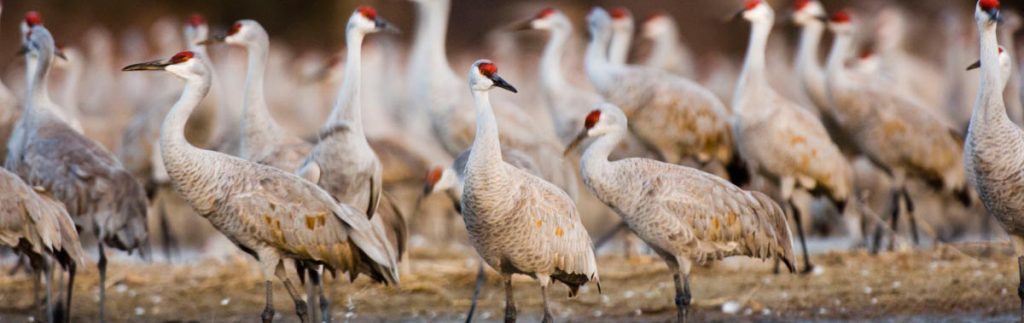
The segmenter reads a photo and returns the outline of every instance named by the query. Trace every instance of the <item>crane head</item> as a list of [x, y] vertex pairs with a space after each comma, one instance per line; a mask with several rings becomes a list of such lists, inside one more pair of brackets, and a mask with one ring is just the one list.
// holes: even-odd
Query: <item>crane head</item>
[[607, 11], [599, 7], [594, 7], [587, 16], [588, 30], [592, 39], [606, 38], [610, 39], [610, 33], [612, 21], [610, 16]]
[[975, 16], [977, 21], [991, 25], [1002, 22], [1003, 18], [1000, 12], [1001, 5], [999, 0], [978, 0]]
[[[1001, 66], [1001, 70], [1005, 73], [1009, 72], [1012, 67], [1012, 61], [1011, 56], [1005, 50], [1003, 46], [998, 46], [998, 54], [999, 62]], [[979, 60], [969, 65], [966, 70], [971, 71], [969, 70], [977, 69], [981, 67], [981, 61]]]
[[794, 11], [792, 17], [793, 22], [799, 26], [805, 26], [809, 24], [826, 22], [828, 20], [824, 8], [820, 2], [815, 0], [797, 0], [794, 7]]
[[833, 32], [837, 34], [848, 35], [852, 35], [854, 31], [853, 21], [852, 16], [848, 10], [844, 9], [836, 12], [832, 14], [829, 18], [829, 27]]
[[643, 37], [650, 39], [656, 38], [660, 35], [665, 35], [677, 28], [675, 23], [667, 13], [654, 13], [647, 17], [642, 24], [642, 33]]
[[557, 27], [570, 27], [567, 18], [557, 9], [549, 7], [542, 10], [537, 14], [531, 18], [516, 22], [504, 28], [504, 29], [512, 31], [539, 30], [551, 30]]
[[33, 55], [37, 57], [44, 57], [51, 55], [66, 60], [66, 56], [57, 48], [51, 33], [42, 25], [35, 25], [35, 26], [27, 31], [21, 48], [18, 53], [19, 56], [24, 55]]
[[389, 22], [378, 15], [375, 8], [368, 6], [361, 6], [355, 10], [353, 14], [349, 20], [347, 28], [353, 29], [353, 28], [364, 33], [372, 33], [380, 31], [399, 33], [400, 31]]
[[514, 93], [518, 92], [516, 88], [499, 76], [497, 72], [498, 70], [495, 64], [490, 61], [485, 59], [482, 59], [475, 62], [469, 72], [469, 80], [472, 91], [488, 91], [496, 87], [504, 89]]
[[770, 6], [765, 1], [759, 0], [748, 0], [745, 4], [743, 9], [742, 9], [733, 17], [736, 19], [741, 18], [751, 22], [756, 22], [763, 21], [774, 22], [774, 12]]
[[206, 20], [205, 19], [202, 15], [197, 13], [194, 13], [190, 15], [188, 22], [189, 26], [196, 28], [206, 24]]
[[435, 192], [446, 190], [454, 187], [456, 180], [453, 169], [437, 166], [427, 172], [424, 183], [423, 195], [429, 195]]
[[190, 15], [185, 28], [186, 39], [191, 49], [191, 46], [198, 44], [209, 38], [209, 29], [206, 21], [202, 15], [197, 13]]
[[43, 20], [40, 14], [36, 11], [27, 11], [24, 18], [19, 25], [22, 36], [23, 42], [27, 41], [30, 33], [31, 29], [36, 26], [43, 26]]
[[614, 7], [609, 10], [609, 13], [612, 19], [612, 27], [614, 31], [621, 32], [627, 32], [631, 34], [634, 28], [634, 24], [631, 12], [627, 8], [621, 7]]
[[202, 77], [208, 77], [205, 64], [202, 63], [200, 57], [191, 51], [182, 51], [167, 59], [163, 59], [140, 63], [129, 65], [123, 68], [122, 71], [166, 71], [184, 79], [190, 79]]
[[587, 114], [584, 120], [583, 129], [566, 148], [563, 155], [568, 155], [578, 147], [586, 139], [592, 137], [596, 137], [611, 133], [626, 131], [626, 118], [623, 112], [616, 106], [610, 103], [605, 102], [600, 104], [593, 110]]

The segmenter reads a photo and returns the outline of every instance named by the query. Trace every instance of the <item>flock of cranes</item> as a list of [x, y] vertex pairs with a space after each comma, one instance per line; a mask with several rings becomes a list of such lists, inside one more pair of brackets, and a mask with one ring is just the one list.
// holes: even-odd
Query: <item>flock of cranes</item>
[[[742, 68], [727, 101], [712, 87], [694, 80], [694, 62], [671, 17], [662, 13], [643, 21], [641, 35], [653, 42], [650, 58], [644, 65], [627, 64], [635, 26], [631, 12], [623, 8], [590, 10], [584, 23], [589, 37], [578, 72], [593, 88], [576, 85], [565, 60], [574, 25], [564, 12], [551, 7], [507, 29], [545, 31], [548, 39], [538, 62], [537, 94], [522, 93], [498, 73], [499, 62], [477, 59], [463, 76], [450, 66], [445, 46], [450, 0], [413, 0], [419, 17], [408, 58], [406, 99], [364, 90], [391, 90], [393, 74], [364, 75], [363, 41], [373, 33], [398, 31], [372, 7], [358, 7], [346, 22], [342, 79], [332, 108], [312, 140], [292, 132], [274, 118], [265, 83], [272, 78], [270, 36], [256, 20], [237, 20], [224, 35], [212, 35], [204, 18], [193, 15], [185, 26], [187, 49], [169, 58], [129, 65], [122, 71], [165, 71], [185, 85], [147, 88], [142, 109], [128, 125], [116, 155], [85, 131], [75, 95], [84, 56], [71, 48], [60, 50], [37, 12], [29, 12], [20, 23], [26, 69], [24, 95], [19, 98], [0, 83], [0, 135], [4, 163], [0, 173], [0, 243], [24, 256], [46, 285], [47, 321], [69, 321], [75, 273], [86, 257], [78, 234], [95, 237], [100, 278], [99, 319], [104, 320], [107, 247], [149, 256], [147, 214], [160, 217], [164, 246], [173, 245], [161, 196], [172, 190], [242, 251], [256, 258], [266, 285], [263, 322], [273, 321], [273, 279], [283, 283], [301, 321], [331, 321], [330, 307], [322, 285], [325, 272], [367, 276], [377, 282], [396, 286], [409, 234], [406, 214], [386, 189], [390, 165], [406, 165], [427, 173], [423, 195], [444, 192], [450, 197], [481, 260], [502, 276], [506, 294], [505, 321], [517, 320], [511, 276], [528, 275], [540, 283], [545, 323], [554, 320], [547, 296], [553, 281], [567, 285], [572, 297], [591, 282], [600, 292], [599, 263], [584, 218], [602, 212], [618, 214], [622, 224], [666, 262], [674, 277], [678, 321], [686, 321], [692, 301], [690, 278], [692, 265], [737, 255], [774, 260], [797, 272], [789, 219], [793, 219], [803, 254], [803, 272], [812, 272], [798, 194], [829, 200], [840, 213], [870, 225], [873, 238], [852, 227], [851, 236], [878, 251], [883, 232], [890, 232], [893, 247], [901, 217], [905, 217], [916, 244], [919, 229], [908, 181], [918, 181], [967, 205], [977, 199], [1003, 226], [1019, 250], [1024, 246], [1024, 134], [1008, 113], [1003, 91], [1014, 81], [1010, 50], [999, 46], [997, 24], [1004, 19], [998, 0], [979, 0], [974, 14], [980, 37], [980, 86], [965, 138], [940, 106], [944, 100], [922, 86], [923, 63], [900, 48], [905, 27], [897, 17], [879, 18], [878, 63], [867, 55], [851, 60], [860, 21], [845, 9], [828, 15], [819, 1], [796, 0], [791, 19], [801, 30], [793, 74], [808, 100], [790, 98], [770, 82], [769, 36], [778, 17], [766, 1], [748, 0], [736, 16], [750, 23], [749, 42]], [[888, 225], [875, 219], [857, 184], [856, 158], [866, 158], [887, 180], [891, 212]], [[242, 47], [246, 56], [244, 87], [233, 93], [222, 85], [223, 76], [206, 50], [217, 43]], [[55, 67], [68, 70], [59, 102], [50, 98], [50, 74]], [[69, 275], [63, 297], [54, 304], [52, 273], [55, 264]], [[826, 29], [835, 36], [824, 64], [819, 61], [818, 51]], [[400, 105], [407, 109], [378, 123], [380, 104]], [[497, 93], [537, 96], [541, 110]], [[1019, 252], [1022, 283], [1018, 289], [1024, 310], [1024, 253]], [[241, 97], [237, 108], [224, 107], [227, 97]], [[292, 265], [308, 295], [288, 275]]]

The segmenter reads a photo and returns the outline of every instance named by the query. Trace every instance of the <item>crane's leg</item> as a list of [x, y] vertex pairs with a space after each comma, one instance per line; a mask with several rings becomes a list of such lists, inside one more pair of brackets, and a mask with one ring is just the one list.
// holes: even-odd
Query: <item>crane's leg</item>
[[45, 281], [44, 286], [45, 290], [46, 306], [45, 304], [47, 322], [55, 322], [56, 316], [56, 312], [54, 311], [53, 300], [53, 276], [52, 265], [47, 264], [44, 268]]
[[553, 323], [553, 316], [550, 310], [548, 297], [547, 288], [550, 283], [550, 276], [538, 275], [538, 281], [540, 282], [541, 288], [543, 307], [543, 314], [542, 323]]
[[71, 315], [73, 290], [74, 286], [74, 281], [76, 273], [76, 268], [77, 264], [72, 260], [68, 265], [68, 278], [65, 299], [66, 297], [64, 312], [64, 322], [69, 323]]
[[98, 245], [99, 260], [97, 265], [99, 270], [99, 322], [105, 322], [105, 303], [106, 295], [105, 291], [106, 283], [107, 258], [105, 254], [103, 242], [99, 242]]
[[676, 292], [675, 303], [677, 307], [677, 322], [686, 322], [689, 310], [689, 307], [692, 301], [692, 295], [690, 291], [689, 280], [689, 273], [691, 265], [688, 260], [679, 263], [673, 276]]
[[285, 270], [284, 263], [279, 261], [274, 274], [282, 281], [285, 286], [287, 291], [295, 304], [296, 312], [302, 323], [309, 322], [307, 310], [307, 303], [301, 298], [301, 294], [288, 278]]
[[907, 219], [908, 219], [913, 241], [915, 246], [919, 245], [919, 236], [916, 219], [914, 212], [915, 207], [911, 197], [907, 189], [905, 187], [901, 189], [902, 195], [906, 204], [907, 214]]
[[471, 323], [477, 304], [480, 292], [482, 290], [485, 279], [485, 275], [483, 263], [481, 261], [478, 265], [477, 277], [475, 283], [474, 290], [471, 298], [471, 302], [470, 306], [465, 323]]
[[307, 312], [309, 313], [311, 321], [316, 321], [317, 311], [312, 300], [315, 299], [316, 287], [312, 282], [311, 271], [313, 264], [306, 265], [306, 263], [300, 260], [295, 260], [294, 263], [295, 269], [298, 276], [300, 285], [305, 287], [306, 291], [307, 307]]
[[157, 197], [157, 208], [162, 241], [162, 247], [165, 258], [170, 263], [173, 259], [173, 254], [177, 248], [175, 240], [171, 231], [166, 210], [166, 204], [163, 197], [158, 194]]
[[504, 282], [506, 294], [505, 321], [507, 323], [512, 323], [516, 321], [517, 313], [513, 295], [512, 276], [511, 274], [504, 274]]
[[798, 233], [800, 240], [803, 253], [805, 268], [800, 272], [804, 275], [813, 271], [813, 266], [810, 261], [809, 251], [806, 245], [805, 235], [802, 224], [802, 216], [800, 212], [791, 198], [787, 202], [788, 207], [798, 229]]
[[892, 194], [892, 211], [890, 219], [891, 235], [890, 243], [889, 247], [889, 251], [893, 251], [895, 249], [897, 233], [898, 233], [898, 226], [901, 209], [902, 196], [899, 190], [895, 190]]
[[[318, 268], [312, 267], [308, 268], [310, 283], [318, 293], [319, 297], [319, 309], [321, 320], [321, 322], [327, 323], [331, 323], [331, 317], [328, 299], [326, 298], [323, 286], [322, 277], [318, 269]], [[309, 296], [308, 302], [313, 303], [313, 296]], [[315, 320], [314, 315], [311, 315], [311, 319]]]
[[266, 304], [261, 316], [263, 323], [272, 323], [275, 314], [273, 307], [273, 298], [272, 283], [269, 279], [265, 281]]

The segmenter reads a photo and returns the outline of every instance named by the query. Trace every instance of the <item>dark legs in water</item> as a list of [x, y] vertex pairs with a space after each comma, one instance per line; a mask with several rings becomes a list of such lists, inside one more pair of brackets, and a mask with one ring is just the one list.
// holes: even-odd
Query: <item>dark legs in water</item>
[[543, 316], [542, 323], [553, 323], [553, 317], [550, 311], [548, 300], [547, 285], [551, 278], [547, 278], [548, 282], [542, 282], [541, 287], [543, 306]]
[[107, 260], [104, 249], [104, 245], [101, 241], [98, 245], [99, 260], [97, 265], [99, 269], [99, 293], [100, 297], [99, 304], [99, 322], [105, 322], [105, 294], [106, 278]]
[[675, 303], [677, 307], [677, 322], [686, 322], [689, 308], [692, 300], [692, 296], [690, 292], [689, 279], [689, 275], [681, 272], [683, 271], [678, 271], [673, 275], [676, 291]]
[[[325, 295], [321, 278], [319, 271], [313, 267], [308, 267], [307, 269], [309, 276], [310, 284], [314, 290], [319, 294], [319, 310], [321, 317], [321, 322], [327, 323], [331, 323], [331, 313], [329, 309], [329, 302]], [[310, 303], [313, 303], [313, 296], [311, 293], [307, 298]], [[315, 320], [315, 313], [310, 317]]]
[[295, 305], [296, 313], [299, 317], [300, 321], [304, 323], [309, 322], [307, 310], [307, 304], [301, 297], [300, 293], [287, 276], [285, 271], [283, 262], [278, 262], [275, 274], [283, 283], [287, 290]]
[[63, 322], [70, 322], [71, 313], [72, 305], [72, 297], [73, 293], [74, 281], [76, 273], [76, 265], [73, 261], [68, 264], [67, 270], [68, 274], [67, 286], [65, 298], [65, 302], [62, 313], [63, 317]]
[[[786, 200], [787, 211], [792, 217], [797, 228], [798, 236], [802, 247], [805, 267], [801, 272], [804, 274], [809, 273], [813, 270], [813, 266], [810, 261], [809, 252], [807, 248], [802, 222], [801, 214], [792, 199], [790, 198]], [[774, 273], [779, 273], [779, 266], [780, 264], [777, 258], [776, 259]]]
[[173, 258], [173, 254], [176, 253], [177, 246], [169, 225], [165, 203], [162, 197], [158, 196], [157, 199], [157, 208], [159, 219], [160, 230], [162, 239], [162, 247], [165, 258], [168, 262], [171, 262]]
[[263, 323], [272, 323], [274, 315], [273, 302], [272, 282], [269, 280], [265, 281], [266, 299], [266, 304], [261, 316]]
[[485, 279], [485, 275], [483, 263], [482, 262], [478, 264], [477, 278], [475, 283], [474, 290], [472, 295], [470, 307], [467, 316], [465, 323], [470, 323], [474, 315], [478, 300], [480, 292], [482, 289]]
[[916, 221], [916, 217], [914, 213], [915, 206], [906, 188], [901, 189], [902, 195], [906, 204], [908, 215], [908, 219], [914, 245], [916, 246], [920, 243], [918, 230]]
[[[899, 188], [892, 191], [892, 211], [890, 219], [891, 236], [889, 248], [890, 252], [895, 249], [896, 241], [896, 237], [898, 230], [899, 219], [901, 215], [901, 202], [905, 202], [906, 204], [909, 225], [914, 245], [919, 245], [919, 236], [917, 227], [916, 218], [913, 213], [914, 211], [914, 204], [908, 192], [905, 188]], [[881, 246], [882, 224], [879, 224], [876, 228], [874, 235], [872, 250], [873, 254], [877, 253]]]
[[516, 321], [517, 313], [513, 295], [512, 277], [511, 274], [505, 274], [504, 278], [504, 282], [506, 294], [505, 321], [507, 323], [511, 323]]

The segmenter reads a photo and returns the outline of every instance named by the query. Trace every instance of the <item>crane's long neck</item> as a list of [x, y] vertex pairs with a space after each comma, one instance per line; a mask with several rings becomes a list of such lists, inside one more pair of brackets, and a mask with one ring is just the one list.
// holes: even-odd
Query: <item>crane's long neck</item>
[[824, 30], [824, 24], [816, 21], [810, 21], [802, 28], [795, 65], [803, 83], [807, 84], [810, 83], [819, 84], [824, 81], [823, 78], [824, 71], [818, 61], [818, 51]]
[[440, 0], [436, 1], [416, 1], [417, 21], [417, 30], [410, 57], [410, 66], [419, 69], [419, 73], [425, 73], [417, 76], [432, 79], [437, 79], [443, 76], [457, 79], [447, 60], [445, 47], [450, 5], [450, 0]]
[[471, 153], [467, 164], [467, 168], [476, 169], [495, 167], [502, 161], [497, 122], [493, 112], [489, 98], [489, 93], [485, 91], [471, 90], [473, 96], [476, 113], [476, 131]]
[[765, 57], [767, 41], [772, 27], [772, 21], [768, 19], [752, 21], [752, 29], [748, 45], [744, 66], [738, 81], [738, 85], [735, 91], [733, 102], [739, 102], [742, 95], [749, 94], [754, 90], [761, 89], [767, 85], [765, 74]]
[[609, 50], [609, 59], [610, 63], [619, 66], [625, 65], [628, 57], [629, 48], [632, 40], [632, 30], [625, 28], [619, 29], [613, 28], [613, 34]]
[[674, 55], [680, 55], [681, 50], [678, 41], [678, 36], [675, 30], [671, 28], [666, 28], [666, 31], [656, 34], [652, 39], [651, 53], [648, 60], [648, 65], [655, 67], [664, 67], [667, 62], [671, 61], [671, 57]]
[[365, 35], [361, 32], [352, 27], [347, 29], [346, 42], [347, 47], [344, 77], [337, 99], [328, 122], [329, 125], [345, 122], [349, 124], [351, 130], [358, 134], [359, 136], [363, 136], [363, 123], [361, 115], [361, 46]]
[[48, 84], [50, 70], [52, 65], [53, 49], [44, 46], [38, 51], [37, 56], [31, 53], [27, 55], [29, 62], [34, 64], [28, 79], [28, 93], [27, 97], [30, 98], [30, 104], [26, 104], [26, 114], [34, 115], [40, 107], [55, 116], [59, 116], [62, 113], [58, 111], [50, 111], [51, 107], [55, 106], [50, 98], [48, 90]]
[[[270, 113], [265, 101], [264, 92], [264, 82], [269, 46], [269, 40], [265, 37], [259, 37], [254, 41], [246, 45], [248, 59], [247, 76], [245, 82], [245, 94], [243, 104], [243, 116], [241, 124], [243, 147], [255, 144], [262, 144], [279, 140], [282, 131]], [[256, 147], [243, 148], [249, 150]]]
[[980, 90], [976, 102], [971, 122], [971, 128], [976, 127], [975, 123], [990, 124], [997, 122], [1009, 122], [1003, 96], [1004, 80], [1001, 76], [999, 57], [999, 50], [997, 40], [996, 25], [983, 22], [980, 26], [980, 43], [981, 71]]
[[565, 87], [567, 83], [564, 78], [562, 67], [562, 57], [564, 53], [566, 45], [571, 35], [571, 26], [563, 26], [552, 28], [550, 37], [543, 51], [539, 66], [542, 85], [547, 89], [553, 90], [557, 90]]
[[611, 153], [626, 135], [626, 128], [622, 128], [596, 138], [583, 152], [580, 163], [581, 170], [586, 181], [599, 181], [608, 177], [604, 175], [610, 166], [609, 157]]
[[165, 161], [168, 156], [183, 157], [179, 153], [185, 150], [197, 150], [186, 140], [185, 133], [185, 126], [192, 112], [200, 103], [209, 91], [211, 82], [209, 77], [197, 77], [193, 79], [188, 79], [181, 95], [173, 106], [164, 120], [160, 132], [160, 139], [162, 151]]
[[590, 41], [587, 46], [584, 59], [584, 63], [586, 72], [593, 85], [600, 91], [604, 91], [611, 86], [613, 81], [609, 72], [611, 67], [608, 59], [608, 55], [607, 51], [610, 40], [609, 30], [603, 31], [599, 31], [593, 34]]
[[838, 33], [834, 39], [826, 64], [826, 69], [827, 81], [831, 90], [844, 88], [848, 82], [844, 65], [845, 60], [849, 54], [853, 40], [851, 36], [843, 33]]

